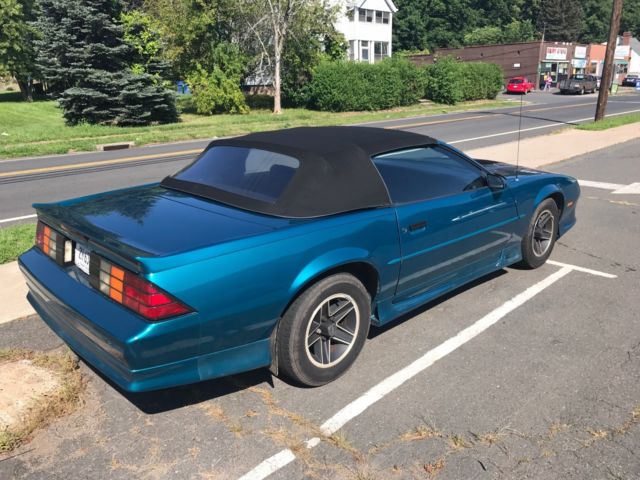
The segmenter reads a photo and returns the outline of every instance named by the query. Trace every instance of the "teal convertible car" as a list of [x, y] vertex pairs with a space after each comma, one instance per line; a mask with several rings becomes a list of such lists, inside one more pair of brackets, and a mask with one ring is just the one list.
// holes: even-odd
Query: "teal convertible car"
[[547, 260], [556, 239], [574, 225], [579, 186], [571, 177], [472, 159], [437, 139], [407, 132], [359, 127], [294, 128], [214, 141], [190, 165], [161, 182], [50, 204], [37, 204], [38, 223], [35, 247], [19, 257], [29, 288], [28, 299], [42, 318], [74, 351], [126, 391], [143, 391], [164, 388], [266, 367], [298, 384], [316, 387], [336, 379], [351, 366], [364, 345], [370, 326], [385, 324], [439, 296], [488, 273], [516, 263], [535, 269]]

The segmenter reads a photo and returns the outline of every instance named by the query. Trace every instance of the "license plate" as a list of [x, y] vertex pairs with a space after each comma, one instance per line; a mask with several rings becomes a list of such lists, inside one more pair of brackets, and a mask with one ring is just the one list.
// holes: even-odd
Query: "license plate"
[[76, 243], [74, 261], [75, 264], [80, 270], [88, 275], [90, 274], [90, 251], [85, 247]]

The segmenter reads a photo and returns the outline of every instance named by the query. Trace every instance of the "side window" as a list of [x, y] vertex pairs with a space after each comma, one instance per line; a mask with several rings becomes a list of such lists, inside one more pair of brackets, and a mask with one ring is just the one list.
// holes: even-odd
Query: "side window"
[[379, 155], [373, 158], [375, 164], [388, 188], [393, 203], [408, 203], [457, 194], [471, 190], [486, 187], [486, 182], [483, 174], [480, 169], [456, 153], [440, 146], [433, 146], [397, 151]]

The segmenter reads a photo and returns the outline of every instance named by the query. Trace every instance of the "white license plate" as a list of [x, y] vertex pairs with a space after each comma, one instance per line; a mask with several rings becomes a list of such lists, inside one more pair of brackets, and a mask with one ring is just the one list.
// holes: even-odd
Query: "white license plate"
[[90, 274], [90, 251], [85, 247], [76, 243], [75, 251], [74, 260], [75, 265], [82, 271], [88, 275]]

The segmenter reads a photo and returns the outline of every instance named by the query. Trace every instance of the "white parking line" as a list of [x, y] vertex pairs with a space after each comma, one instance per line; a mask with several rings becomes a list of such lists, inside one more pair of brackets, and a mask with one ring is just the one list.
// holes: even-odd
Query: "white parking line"
[[603, 189], [610, 190], [614, 190], [611, 194], [640, 194], [640, 182], [637, 182], [626, 185], [614, 183], [600, 182], [591, 181], [587, 180], [578, 180], [581, 187], [587, 187]]
[[[400, 386], [444, 357], [451, 353], [483, 332], [514, 310], [528, 301], [563, 277], [575, 270], [607, 278], [616, 278], [615, 275], [561, 262], [549, 261], [552, 265], [561, 266], [561, 269], [553, 273], [506, 302], [454, 336], [437, 346], [409, 365], [385, 379], [339, 411], [325, 422], [320, 428], [323, 434], [329, 436], [336, 432], [348, 422], [362, 413], [375, 403]], [[241, 480], [261, 480], [295, 460], [295, 455], [291, 449], [284, 449], [261, 463], [239, 479]], [[314, 437], [305, 442], [305, 448], [311, 449], [318, 445], [322, 439]]]
[[4, 223], [22, 220], [27, 219], [34, 218], [38, 215], [34, 214], [29, 214], [31, 215], [27, 215], [16, 217], [5, 219], [0, 220], [0, 223]]

